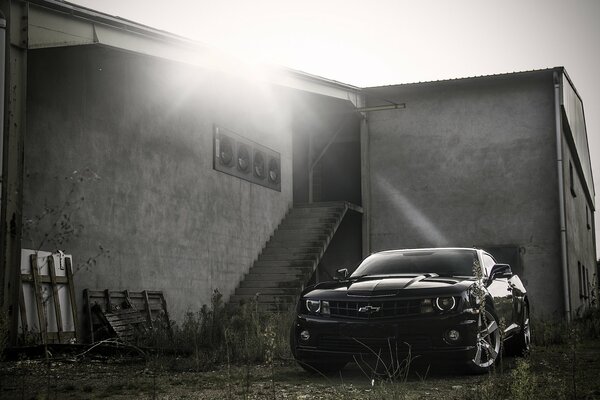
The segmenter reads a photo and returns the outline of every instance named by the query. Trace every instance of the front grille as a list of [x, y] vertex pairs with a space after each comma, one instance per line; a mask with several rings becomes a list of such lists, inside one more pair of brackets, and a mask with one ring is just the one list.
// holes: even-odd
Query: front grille
[[374, 319], [413, 315], [420, 314], [421, 300], [392, 300], [370, 301], [329, 301], [330, 316], [357, 319]]
[[318, 347], [320, 350], [345, 352], [359, 354], [395, 354], [399, 354], [417, 351], [431, 348], [431, 342], [430, 338], [423, 336], [408, 336], [397, 339], [392, 337], [386, 338], [361, 338], [330, 336], [320, 336], [318, 343]]

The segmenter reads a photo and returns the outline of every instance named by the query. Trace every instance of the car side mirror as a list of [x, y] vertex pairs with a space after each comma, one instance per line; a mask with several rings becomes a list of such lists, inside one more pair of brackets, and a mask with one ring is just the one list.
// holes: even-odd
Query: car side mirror
[[346, 280], [349, 275], [348, 269], [346, 268], [342, 268], [337, 270], [336, 269], [336, 274], [334, 278], [334, 280], [336, 280], [341, 281]]
[[494, 279], [503, 278], [509, 278], [513, 276], [513, 274], [510, 265], [506, 264], [495, 264], [492, 268], [490, 274], [488, 282], [490, 282], [494, 280]]

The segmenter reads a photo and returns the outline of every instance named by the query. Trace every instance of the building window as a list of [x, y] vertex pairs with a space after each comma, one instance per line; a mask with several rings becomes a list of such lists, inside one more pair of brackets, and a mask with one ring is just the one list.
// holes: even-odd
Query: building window
[[570, 160], [569, 165], [569, 173], [570, 183], [569, 181], [570, 189], [571, 193], [573, 197], [576, 197], [577, 195], [575, 191], [574, 178], [574, 174], [572, 162]]
[[586, 204], [586, 221], [587, 229], [589, 230], [591, 229], [590, 216], [589, 208]]
[[580, 262], [578, 260], [578, 274], [579, 290], [579, 294], [580, 298], [584, 298], [585, 296], [584, 297], [583, 275], [582, 266]]
[[585, 272], [585, 298], [588, 299], [590, 298], [590, 288], [591, 290], [589, 279], [589, 273], [587, 268], [583, 267], [583, 268]]

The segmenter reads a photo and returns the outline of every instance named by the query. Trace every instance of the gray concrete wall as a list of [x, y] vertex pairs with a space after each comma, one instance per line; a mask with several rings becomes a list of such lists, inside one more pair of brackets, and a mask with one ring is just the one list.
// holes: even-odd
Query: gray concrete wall
[[[239, 79], [226, 78], [195, 68], [97, 46], [79, 46], [69, 48], [34, 50], [28, 54], [27, 134], [25, 148], [24, 216], [28, 226], [23, 247], [52, 251], [59, 248], [73, 255], [74, 263], [82, 267], [75, 273], [77, 294], [85, 288], [144, 290], [164, 290], [172, 318], [181, 321], [185, 310], [195, 311], [209, 301], [213, 290], [218, 289], [228, 298], [292, 203], [292, 135], [287, 111], [282, 109], [275, 93], [270, 88]], [[217, 124], [281, 153], [282, 186], [281, 193], [213, 170], [213, 124]], [[55, 213], [43, 216], [46, 207], [62, 209], [60, 215], [67, 215], [77, 232], [58, 244], [60, 228], [51, 226], [59, 219]], [[83, 264], [98, 253], [99, 245], [110, 252], [90, 265]]]
[[[593, 220], [593, 208], [584, 192], [583, 181], [581, 171], [577, 166], [574, 155], [575, 150], [563, 134], [563, 175], [565, 179], [565, 185], [564, 189], [567, 244], [567, 258], [570, 293], [571, 309], [574, 315], [580, 315], [591, 304], [590, 287], [596, 279], [595, 256], [596, 255]], [[574, 170], [571, 181], [570, 164]], [[583, 274], [587, 275], [585, 280], [581, 279]], [[568, 122], [563, 119], [563, 126]], [[587, 291], [582, 286], [588, 286]], [[583, 268], [580, 273], [579, 266]], [[589, 286], [585, 284], [589, 281]]]
[[369, 175], [371, 182], [369, 206], [371, 251], [398, 248], [410, 248], [434, 246], [519, 246], [521, 258], [522, 276], [530, 294], [533, 312], [537, 315], [562, 313], [562, 299], [558, 215], [558, 197], [552, 71], [376, 88], [369, 89], [369, 106], [385, 104], [385, 99], [406, 104], [406, 109], [373, 112], [369, 113]]

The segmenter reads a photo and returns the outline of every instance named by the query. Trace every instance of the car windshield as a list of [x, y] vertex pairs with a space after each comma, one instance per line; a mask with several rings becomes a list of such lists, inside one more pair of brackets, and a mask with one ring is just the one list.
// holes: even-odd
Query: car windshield
[[366, 258], [358, 267], [350, 277], [356, 277], [372, 275], [414, 274], [435, 273], [441, 276], [474, 276], [473, 266], [476, 259], [477, 261], [477, 254], [475, 250], [467, 249], [434, 249], [432, 250], [415, 250], [383, 252], [374, 254]]

